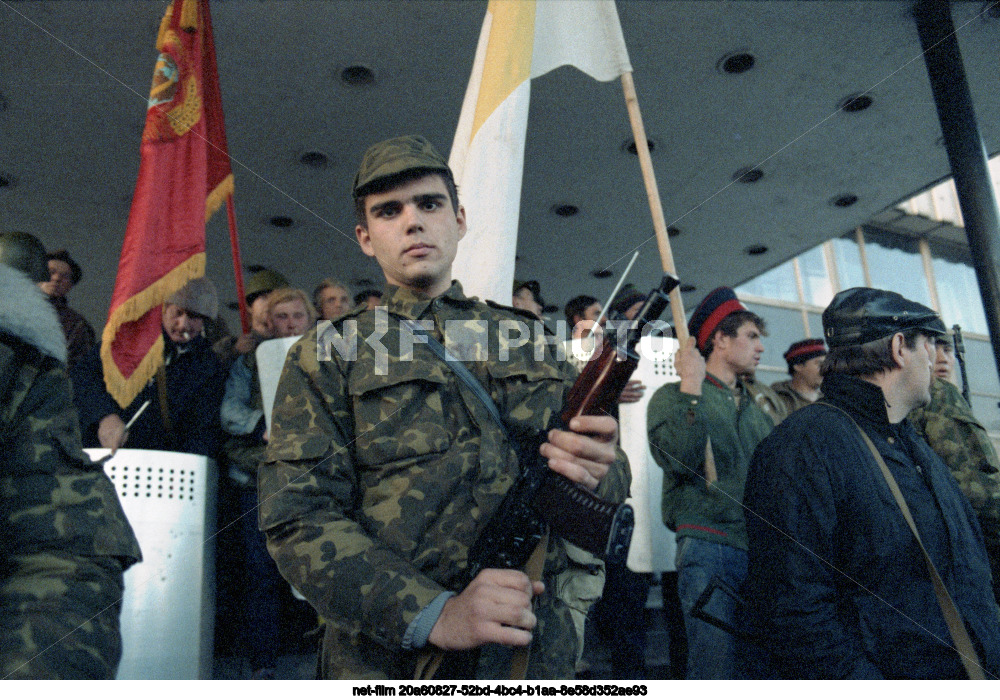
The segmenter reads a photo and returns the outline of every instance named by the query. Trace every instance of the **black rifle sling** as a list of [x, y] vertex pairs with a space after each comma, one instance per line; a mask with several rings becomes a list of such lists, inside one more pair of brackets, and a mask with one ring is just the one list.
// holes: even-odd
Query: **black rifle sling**
[[437, 357], [446, 363], [458, 378], [471, 390], [473, 394], [484, 406], [501, 429], [507, 442], [513, 445], [505, 424], [495, 403], [482, 385], [463, 363], [452, 355], [442, 344], [415, 321], [405, 319], [401, 321], [417, 335], [425, 339], [427, 344]]

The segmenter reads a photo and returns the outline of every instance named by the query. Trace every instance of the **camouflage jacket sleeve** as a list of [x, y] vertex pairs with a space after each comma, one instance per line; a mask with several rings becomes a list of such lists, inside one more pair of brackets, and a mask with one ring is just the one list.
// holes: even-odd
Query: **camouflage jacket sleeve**
[[418, 613], [446, 588], [419, 572], [413, 564], [367, 531], [358, 515], [361, 494], [352, 454], [355, 437], [346, 376], [339, 362], [317, 360], [315, 330], [310, 332], [289, 351], [273, 407], [271, 439], [259, 473], [260, 527], [266, 532], [269, 549], [283, 575], [313, 606], [322, 618], [333, 622], [351, 634], [363, 633], [392, 648], [400, 647], [407, 627]]
[[975, 417], [957, 387], [941, 378], [935, 378], [932, 387], [930, 405], [912, 412], [908, 417], [918, 432], [947, 465], [976, 512], [982, 528], [987, 549], [993, 562], [1000, 560], [1000, 474], [997, 454], [983, 426]]
[[82, 451], [78, 423], [64, 366], [14, 338], [0, 343], [0, 371], [3, 459], [0, 465], [0, 528], [4, 534], [0, 541], [0, 676], [28, 678], [112, 678], [120, 656], [119, 616], [123, 570], [140, 558], [138, 546], [109, 479]]

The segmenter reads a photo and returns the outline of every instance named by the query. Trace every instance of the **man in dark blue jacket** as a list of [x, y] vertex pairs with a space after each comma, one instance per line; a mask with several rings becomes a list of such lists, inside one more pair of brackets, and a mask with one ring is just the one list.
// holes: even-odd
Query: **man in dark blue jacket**
[[977, 658], [969, 663], [990, 679], [1000, 674], [1000, 615], [992, 591], [990, 570], [977, 518], [946, 467], [905, 419], [910, 410], [928, 403], [936, 336], [946, 330], [935, 311], [890, 292], [856, 287], [838, 294], [822, 316], [829, 352], [823, 367], [822, 401], [795, 412], [761, 442], [751, 463], [744, 499], [749, 545], [749, 571], [745, 589], [750, 627], [760, 635], [757, 660], [764, 663], [763, 675], [785, 678], [964, 678], [968, 675], [949, 630], [920, 547], [861, 432], [868, 436], [897, 483], [923, 544], [965, 624]]

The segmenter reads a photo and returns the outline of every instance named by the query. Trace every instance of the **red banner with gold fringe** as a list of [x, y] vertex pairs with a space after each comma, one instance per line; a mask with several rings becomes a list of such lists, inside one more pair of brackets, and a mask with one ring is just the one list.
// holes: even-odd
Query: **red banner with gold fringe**
[[205, 272], [205, 223], [234, 190], [225, 132], [208, 0], [174, 0], [162, 20], [155, 48], [160, 52], [154, 71], [141, 147], [141, 162], [120, 259], [107, 322], [103, 332], [101, 350], [104, 378], [108, 391], [122, 407], [129, 405], [160, 367], [163, 354], [160, 307], [165, 299]]

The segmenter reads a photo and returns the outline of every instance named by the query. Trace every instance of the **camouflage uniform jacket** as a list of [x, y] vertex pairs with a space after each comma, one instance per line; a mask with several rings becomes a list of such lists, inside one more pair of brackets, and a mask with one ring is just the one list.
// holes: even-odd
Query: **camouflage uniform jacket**
[[813, 402], [804, 397], [792, 388], [790, 379], [782, 381], [773, 383], [770, 388], [782, 401], [785, 405], [785, 417], [794, 411], [811, 404]]
[[[412, 678], [418, 652], [404, 649], [404, 636], [413, 619], [443, 591], [456, 591], [466, 566], [468, 549], [519, 473], [517, 456], [485, 408], [425, 344], [401, 345], [400, 319], [419, 319], [433, 324], [432, 333], [455, 353], [462, 331], [488, 330], [489, 360], [464, 362], [495, 401], [513, 439], [535, 435], [559, 412], [571, 375], [565, 364], [552, 359], [552, 349], [537, 331], [521, 346], [503, 340], [499, 324], [526, 323], [515, 310], [489, 306], [465, 297], [458, 282], [434, 300], [417, 298], [406, 290], [389, 286], [383, 299], [388, 311], [357, 308], [331, 325], [321, 322], [317, 329], [324, 342], [331, 328], [341, 334], [347, 349], [357, 346], [356, 359], [334, 347], [328, 359], [318, 359], [316, 328], [290, 349], [274, 402], [271, 439], [260, 472], [260, 523], [283, 576], [310, 601], [327, 624], [320, 661], [320, 673], [327, 677]], [[535, 604], [539, 621], [532, 648], [528, 677], [572, 677], [577, 643], [566, 604], [550, 594], [555, 579], [567, 566], [562, 541], [552, 538], [545, 568], [546, 591]], [[624, 501], [629, 485], [628, 465], [622, 452], [597, 492], [611, 500]], [[478, 653], [451, 653], [435, 677], [474, 677]], [[481, 338], [465, 348], [484, 349]]]
[[122, 571], [140, 558], [138, 545], [109, 479], [82, 451], [79, 428], [65, 365], [65, 341], [54, 311], [31, 281], [10, 267], [0, 266], [0, 455], [0, 678], [113, 678], [121, 653], [119, 619], [122, 591]]
[[970, 407], [957, 387], [943, 378], [935, 377], [931, 387], [931, 403], [924, 408], [913, 411], [908, 418], [917, 431], [943, 460], [957, 480], [962, 491], [969, 500], [979, 519], [991, 565], [995, 588], [1000, 584], [1000, 461], [983, 425], [975, 418]]

